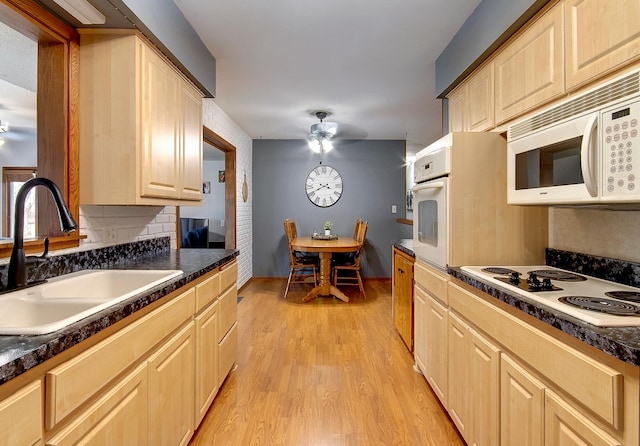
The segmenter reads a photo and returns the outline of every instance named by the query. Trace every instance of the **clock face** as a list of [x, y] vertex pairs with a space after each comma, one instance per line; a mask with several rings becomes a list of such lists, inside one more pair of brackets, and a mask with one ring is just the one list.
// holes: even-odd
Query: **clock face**
[[305, 184], [305, 188], [307, 196], [312, 203], [320, 207], [329, 207], [336, 203], [341, 197], [343, 189], [342, 178], [338, 171], [327, 165], [320, 165], [312, 170], [308, 175]]

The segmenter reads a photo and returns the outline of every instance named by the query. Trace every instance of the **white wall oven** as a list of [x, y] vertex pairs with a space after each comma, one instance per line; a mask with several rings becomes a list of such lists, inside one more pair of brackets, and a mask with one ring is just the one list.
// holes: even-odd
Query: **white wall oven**
[[510, 126], [508, 130], [508, 202], [515, 204], [564, 204], [631, 203], [640, 202], [640, 78], [639, 72], [633, 72]]
[[414, 177], [413, 200], [414, 218], [413, 229], [414, 253], [421, 259], [441, 269], [445, 269], [448, 262], [448, 205], [447, 195], [448, 189], [448, 178], [450, 162], [451, 138], [445, 137], [420, 152], [414, 165]]

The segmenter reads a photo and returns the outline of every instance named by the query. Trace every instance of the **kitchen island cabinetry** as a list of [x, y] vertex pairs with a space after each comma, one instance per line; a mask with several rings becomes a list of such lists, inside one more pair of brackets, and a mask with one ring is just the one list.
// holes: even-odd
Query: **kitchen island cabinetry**
[[495, 57], [495, 124], [501, 124], [525, 112], [559, 97], [564, 94], [564, 2], [559, 2], [529, 25], [525, 30], [501, 49]]
[[202, 168], [202, 94], [140, 34], [129, 30], [104, 30], [82, 29], [80, 47], [80, 167], [81, 173], [80, 204], [119, 205], [148, 205], [195, 204], [201, 202]]
[[565, 0], [565, 7], [566, 87], [568, 92], [640, 58], [640, 4], [635, 0], [601, 0], [595, 1], [573, 0]]
[[413, 309], [414, 305], [413, 300], [413, 270], [414, 258], [394, 247], [393, 252], [393, 314], [395, 326], [402, 339], [409, 350], [413, 352], [414, 342]]

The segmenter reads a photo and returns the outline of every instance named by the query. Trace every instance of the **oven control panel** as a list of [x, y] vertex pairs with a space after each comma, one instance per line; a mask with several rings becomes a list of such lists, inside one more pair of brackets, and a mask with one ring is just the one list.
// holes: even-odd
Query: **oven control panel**
[[636, 198], [640, 201], [640, 99], [637, 98], [601, 111], [601, 123], [602, 187], [602, 196], [605, 201], [626, 200]]

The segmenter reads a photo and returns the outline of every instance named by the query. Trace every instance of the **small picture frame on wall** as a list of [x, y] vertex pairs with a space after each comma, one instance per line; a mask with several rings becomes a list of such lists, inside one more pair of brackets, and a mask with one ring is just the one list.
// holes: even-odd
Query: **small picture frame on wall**
[[210, 194], [211, 192], [211, 186], [210, 181], [204, 181], [203, 184], [203, 194]]
[[225, 172], [224, 170], [220, 170], [218, 173], [218, 182], [220, 183], [224, 183], [225, 181]]

